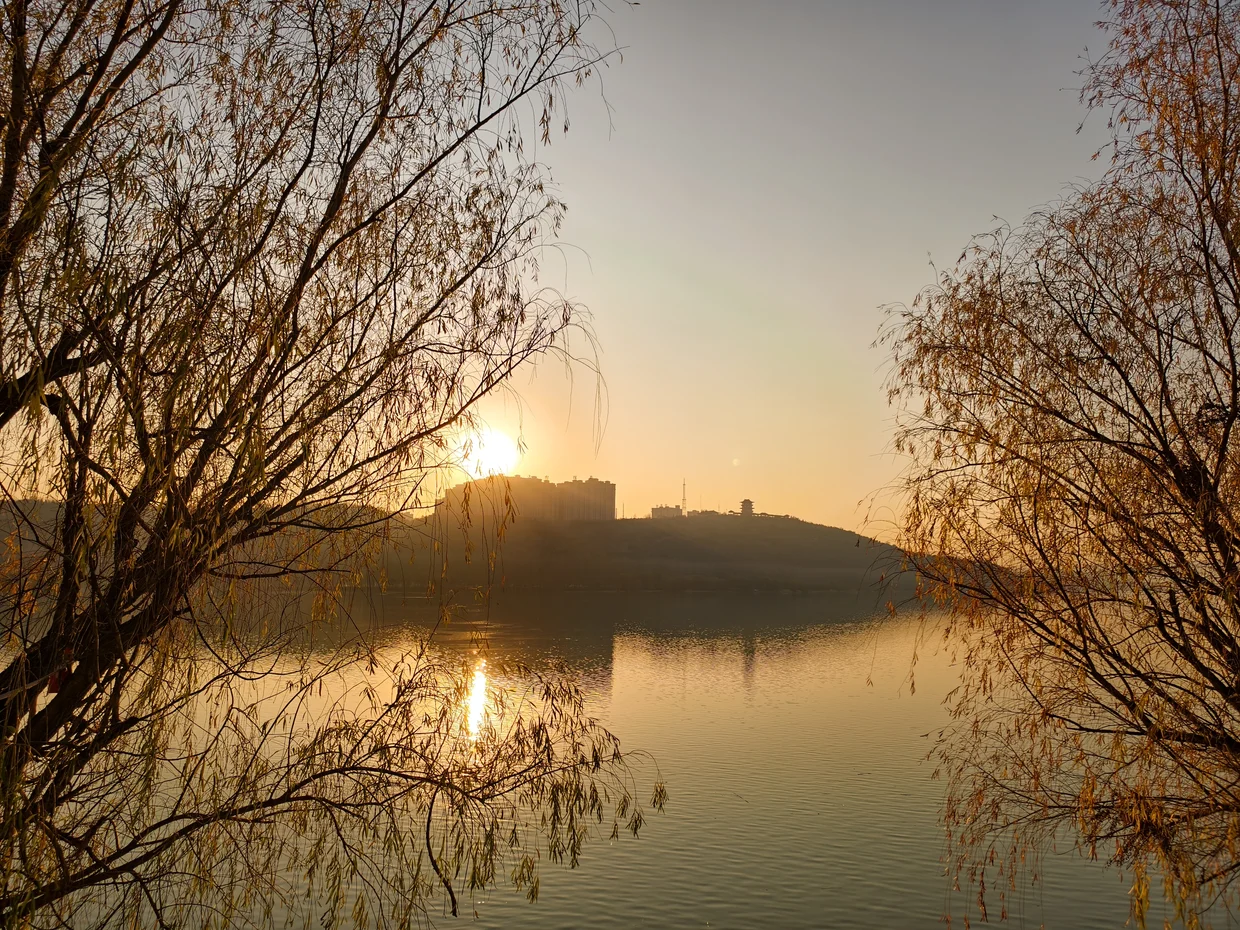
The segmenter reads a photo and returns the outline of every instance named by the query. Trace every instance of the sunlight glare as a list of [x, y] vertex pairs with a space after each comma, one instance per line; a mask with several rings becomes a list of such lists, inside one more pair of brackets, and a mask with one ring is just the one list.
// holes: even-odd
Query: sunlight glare
[[461, 467], [471, 478], [478, 479], [494, 475], [511, 475], [522, 456], [517, 442], [504, 432], [488, 427], [484, 427], [476, 433], [465, 438], [458, 449]]
[[486, 661], [484, 659], [479, 661], [475, 671], [467, 702], [466, 727], [471, 740], [477, 740], [485, 718], [487, 694], [487, 680], [485, 671]]

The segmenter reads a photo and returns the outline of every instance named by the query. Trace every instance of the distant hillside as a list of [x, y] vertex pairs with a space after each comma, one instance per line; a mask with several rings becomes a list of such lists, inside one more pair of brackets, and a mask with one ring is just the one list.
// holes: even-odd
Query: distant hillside
[[[707, 514], [676, 519], [560, 522], [516, 518], [508, 528], [493, 565], [492, 580], [508, 589], [658, 591], [819, 591], [858, 592], [872, 588], [876, 596], [883, 577], [899, 576], [889, 597], [902, 598], [912, 593], [912, 578], [899, 575], [899, 550], [851, 532], [789, 518]], [[488, 546], [482, 540], [493, 535], [476, 526], [467, 532], [451, 523], [440, 525], [434, 535], [441, 539], [441, 556], [446, 554], [449, 585], [484, 585], [488, 579]], [[389, 567], [389, 581], [399, 585], [404, 577], [413, 585], [426, 583], [428, 563], [420, 552], [415, 558], [413, 570]], [[431, 523], [418, 526], [419, 534], [430, 534]], [[467, 540], [473, 550], [467, 561]]]
[[[829, 592], [859, 596], [878, 604], [911, 598], [915, 584], [911, 573], [901, 573], [899, 550], [849, 531], [788, 518], [705, 513], [681, 518], [565, 522], [516, 517], [510, 520], [501, 545], [496, 548], [494, 511], [465, 531], [453, 515], [398, 522], [382, 561], [388, 589], [421, 596], [448, 566], [442, 580], [451, 588], [493, 585], [512, 591]], [[50, 531], [59, 511], [56, 503], [27, 501], [18, 503], [26, 518]], [[11, 532], [15, 521], [12, 506], [0, 508], [0, 531]]]

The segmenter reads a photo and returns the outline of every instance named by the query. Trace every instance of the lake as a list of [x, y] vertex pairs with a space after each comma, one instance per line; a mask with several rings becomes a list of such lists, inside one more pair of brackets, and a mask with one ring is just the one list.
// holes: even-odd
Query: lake
[[[504, 887], [461, 903], [461, 922], [481, 928], [809, 928], [938, 927], [950, 909], [954, 926], [978, 917], [965, 894], [952, 894], [940, 860], [944, 842], [938, 818], [944, 788], [924, 759], [947, 716], [941, 701], [956, 679], [946, 656], [923, 646], [913, 689], [909, 683], [918, 625], [884, 617], [856, 597], [578, 594], [503, 596], [438, 633], [438, 643], [471, 652], [484, 631], [490, 655], [538, 666], [565, 664], [584, 681], [594, 712], [631, 748], [647, 749], [656, 759], [671, 796], [665, 814], [651, 816], [640, 838], [590, 844], [577, 871], [545, 867], [537, 904]], [[1127, 880], [1119, 871], [1081, 858], [1069, 846], [1046, 861], [1041, 878], [1011, 897], [1010, 927], [1121, 928], [1128, 919]], [[389, 596], [382, 612], [390, 619], [402, 613], [401, 601]], [[391, 642], [414, 633], [397, 624], [384, 635]]]

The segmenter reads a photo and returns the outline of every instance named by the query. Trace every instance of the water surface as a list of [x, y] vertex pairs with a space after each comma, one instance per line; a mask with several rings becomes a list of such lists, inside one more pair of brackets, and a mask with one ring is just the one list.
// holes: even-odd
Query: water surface
[[[640, 838], [590, 844], [577, 871], [545, 867], [537, 904], [503, 888], [462, 903], [462, 922], [481, 928], [805, 928], [939, 927], [950, 910], [958, 927], [966, 913], [978, 922], [966, 896], [951, 893], [940, 859], [944, 844], [938, 818], [944, 790], [925, 758], [947, 717], [941, 701], [955, 682], [955, 668], [932, 647], [917, 647], [917, 624], [877, 616], [856, 598], [585, 595], [504, 597], [439, 631], [437, 641], [472, 652], [482, 631], [492, 656], [569, 667], [585, 680], [593, 709], [628, 746], [651, 751], [672, 795], [665, 814], [652, 817]], [[1040, 882], [1023, 884], [1009, 903], [1009, 927], [1121, 928], [1128, 919], [1125, 876], [1067, 850], [1048, 858]], [[406, 609], [385, 604], [389, 618]]]

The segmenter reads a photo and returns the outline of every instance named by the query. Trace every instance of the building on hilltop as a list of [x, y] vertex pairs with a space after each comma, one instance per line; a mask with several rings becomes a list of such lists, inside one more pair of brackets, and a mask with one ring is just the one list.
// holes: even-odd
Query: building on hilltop
[[740, 514], [743, 516], [754, 516], [754, 504], [752, 500], [748, 499], [741, 500], [740, 509]]
[[676, 506], [658, 506], [652, 507], [651, 514], [652, 519], [680, 518], [683, 514], [681, 506]]
[[583, 520], [615, 520], [615, 496], [616, 492], [614, 483], [591, 477], [584, 481], [574, 478], [570, 481], [557, 484], [554, 497], [555, 507], [553, 519], [564, 522]]
[[545, 521], [561, 522], [615, 519], [615, 483], [594, 478], [556, 483], [534, 477], [494, 476], [460, 484], [448, 489], [442, 499], [436, 503], [436, 515], [451, 513], [459, 518], [468, 512], [471, 517], [488, 516], [503, 517], [510, 507], [516, 517]]

